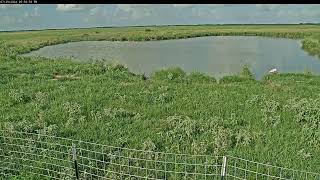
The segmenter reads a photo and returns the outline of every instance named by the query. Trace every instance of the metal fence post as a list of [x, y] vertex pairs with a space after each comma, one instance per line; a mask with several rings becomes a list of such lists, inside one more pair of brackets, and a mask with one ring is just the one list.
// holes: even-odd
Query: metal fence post
[[226, 176], [226, 171], [227, 161], [227, 157], [225, 156], [223, 156], [223, 159], [221, 171], [221, 180], [224, 180]]
[[77, 162], [77, 157], [76, 146], [73, 142], [72, 147], [72, 158], [74, 162], [74, 166], [75, 170], [76, 179], [79, 180], [79, 174]]

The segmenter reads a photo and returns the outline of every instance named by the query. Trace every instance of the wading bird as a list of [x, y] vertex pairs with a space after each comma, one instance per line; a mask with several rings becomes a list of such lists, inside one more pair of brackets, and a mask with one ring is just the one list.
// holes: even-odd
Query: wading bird
[[269, 73], [274, 74], [278, 72], [279, 71], [275, 68], [274, 68], [270, 70], [269, 69]]

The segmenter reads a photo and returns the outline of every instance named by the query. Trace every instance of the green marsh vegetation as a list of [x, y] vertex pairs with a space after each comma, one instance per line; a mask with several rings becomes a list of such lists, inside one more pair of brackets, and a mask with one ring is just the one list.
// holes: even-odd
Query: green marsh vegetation
[[315, 55], [319, 57], [320, 57], [320, 35], [316, 36], [313, 36], [306, 38], [302, 41], [302, 48], [307, 51], [310, 55]]
[[319, 25], [195, 25], [193, 26], [162, 26], [140, 27], [125, 27], [103, 28], [70, 29], [54, 30], [30, 31], [4, 32], [0, 33], [0, 39], [15, 45], [15, 50], [20, 53], [38, 49], [45, 46], [63, 43], [87, 40], [97, 40], [120, 41], [143, 41], [156, 40], [177, 39], [197, 37], [208, 36], [219, 36], [223, 35], [232, 36], [256, 36], [279, 37], [283, 38], [306, 39], [306, 44], [308, 39], [320, 40], [320, 35]]
[[[76, 63], [66, 59], [47, 59], [39, 57], [20, 57], [19, 54], [50, 45], [83, 40], [107, 40], [116, 41], [121, 40], [138, 41], [172, 39], [205, 36], [230, 35], [252, 35], [303, 39], [303, 48], [310, 53], [319, 54], [320, 25], [270, 25], [242, 26], [174, 26], [106, 28], [32, 31], [28, 32], [0, 32], [0, 129], [45, 133], [122, 147], [142, 149], [149, 143], [150, 150], [180, 153], [221, 155], [226, 154], [280, 166], [316, 172], [320, 172], [320, 76], [309, 74], [280, 74], [266, 75], [262, 81], [255, 81], [249, 67], [245, 67], [239, 76], [226, 76], [218, 81], [213, 78], [197, 72], [188, 74], [176, 67], [156, 72], [145, 81], [141, 75], [135, 75], [122, 65], [98, 63]], [[65, 77], [57, 79], [57, 75]]]

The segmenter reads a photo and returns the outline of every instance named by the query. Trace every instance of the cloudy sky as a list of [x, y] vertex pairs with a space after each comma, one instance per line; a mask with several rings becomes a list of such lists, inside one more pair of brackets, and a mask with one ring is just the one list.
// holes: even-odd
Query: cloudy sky
[[147, 25], [178, 24], [204, 24], [243, 23], [247, 24], [252, 23], [296, 23], [307, 22], [320, 23], [320, 5], [256, 5], [252, 4], [242, 5], [224, 5], [220, 4], [212, 5], [195, 5], [181, 4], [159, 5], [127, 5], [123, 4], [119, 5], [112, 4], [102, 5], [97, 5], [58, 4], [54, 5], [0, 5], [0, 30], [16, 30], [35, 29], [58, 28], [84, 27], [101, 26]]

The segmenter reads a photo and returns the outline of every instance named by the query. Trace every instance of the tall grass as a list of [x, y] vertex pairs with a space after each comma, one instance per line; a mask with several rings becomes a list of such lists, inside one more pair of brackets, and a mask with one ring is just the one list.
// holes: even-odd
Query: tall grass
[[308, 53], [312, 55], [316, 55], [320, 57], [320, 35], [318, 39], [314, 38], [307, 38], [302, 41], [302, 48], [308, 52]]

